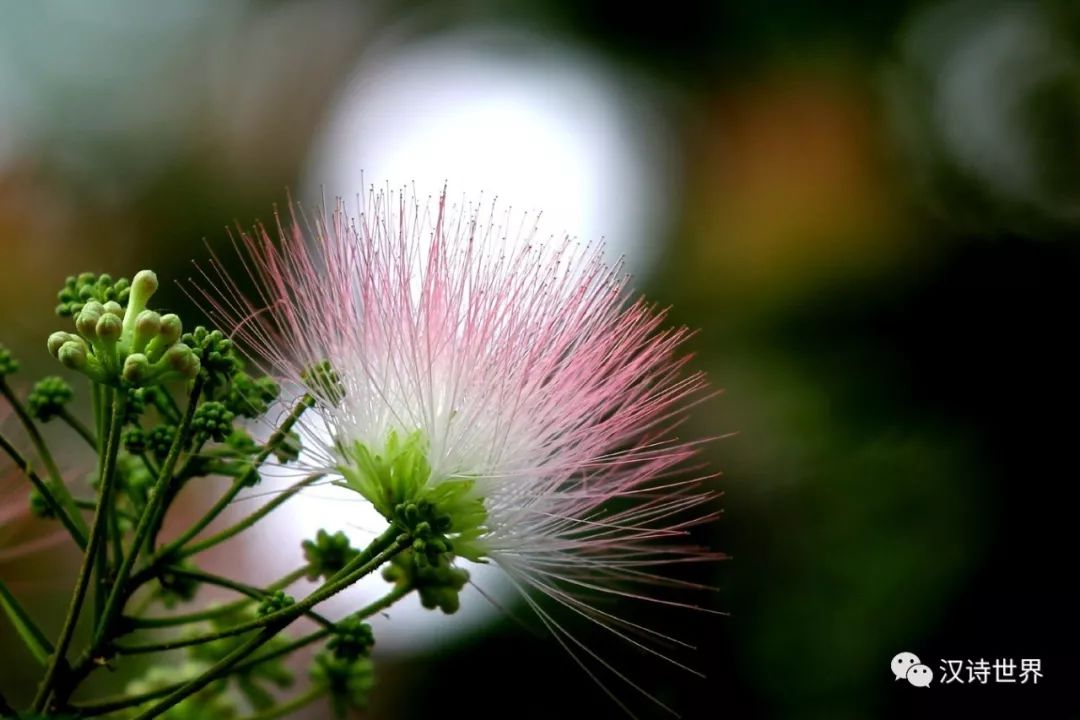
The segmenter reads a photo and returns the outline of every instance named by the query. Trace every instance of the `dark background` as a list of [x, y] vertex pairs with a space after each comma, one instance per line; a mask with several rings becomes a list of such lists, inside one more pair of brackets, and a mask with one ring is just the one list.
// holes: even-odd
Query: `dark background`
[[[50, 308], [64, 276], [87, 269], [123, 274], [151, 266], [165, 279], [182, 278], [229, 223], [265, 217], [290, 187], [303, 201], [318, 202], [308, 158], [340, 90], [354, 71], [379, 72], [374, 46], [407, 48], [476, 25], [528, 34], [534, 45], [603, 63], [652, 112], [665, 144], [664, 216], [637, 286], [698, 332], [690, 347], [723, 395], [694, 409], [694, 435], [734, 435], [707, 446], [725, 513], [702, 539], [733, 557], [697, 575], [719, 590], [704, 602], [729, 616], [669, 612], [640, 616], [700, 645], [689, 661], [707, 680], [664, 670], [657, 659], [612, 647], [619, 666], [688, 718], [1059, 717], [1076, 716], [1075, 554], [1078, 270], [1080, 266], [1080, 13], [1071, 2], [689, 2], [665, 5], [616, 2], [458, 0], [431, 3], [199, 2], [164, 9], [136, 3], [4, 3], [0, 33], [0, 338], [23, 357], [26, 378], [55, 370], [42, 345], [59, 325]], [[552, 641], [505, 620], [439, 651], [383, 658], [372, 717], [615, 717], [619, 712]], [[58, 618], [68, 590], [71, 559], [57, 552], [14, 559], [0, 553], [0, 573]], [[940, 659], [1041, 658], [1044, 677], [1037, 686], [941, 686]], [[938, 676], [926, 690], [893, 680], [888, 661], [902, 649], [917, 653]], [[0, 676], [25, 671], [8, 626], [3, 626]], [[199, 315], [167, 281], [161, 304]], [[636, 710], [653, 717], [647, 701], [626, 686], [614, 688]], [[7, 503], [24, 502], [22, 484], [0, 483]], [[16, 542], [24, 530], [0, 527], [0, 542]]]

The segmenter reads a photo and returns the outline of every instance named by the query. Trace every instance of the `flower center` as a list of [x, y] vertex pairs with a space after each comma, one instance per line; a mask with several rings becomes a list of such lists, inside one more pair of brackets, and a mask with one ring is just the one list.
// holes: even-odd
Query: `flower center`
[[391, 430], [382, 449], [376, 451], [359, 441], [341, 445], [345, 459], [338, 468], [344, 478], [344, 485], [361, 494], [389, 521], [413, 538], [413, 549], [417, 556], [426, 556], [433, 564], [442, 555], [449, 553], [479, 562], [485, 553], [481, 538], [485, 531], [487, 515], [483, 500], [477, 491], [475, 479], [459, 475], [434, 477], [428, 460], [429, 444], [420, 429], [405, 435]]

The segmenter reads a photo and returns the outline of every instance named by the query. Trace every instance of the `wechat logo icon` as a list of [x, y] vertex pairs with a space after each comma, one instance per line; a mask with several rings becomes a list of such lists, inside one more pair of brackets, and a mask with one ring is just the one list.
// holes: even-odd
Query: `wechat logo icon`
[[928, 687], [933, 680], [933, 672], [929, 667], [921, 663], [920, 659], [915, 654], [908, 652], [901, 652], [894, 656], [891, 662], [891, 669], [896, 680], [906, 679], [912, 685], [916, 687]]

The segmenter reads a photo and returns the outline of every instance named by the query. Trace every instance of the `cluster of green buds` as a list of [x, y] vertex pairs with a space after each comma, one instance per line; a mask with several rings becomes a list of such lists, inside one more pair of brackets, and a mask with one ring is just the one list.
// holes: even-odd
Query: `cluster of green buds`
[[285, 609], [295, 604], [295, 599], [281, 590], [277, 590], [261, 598], [257, 608], [257, 613], [260, 617], [272, 614]]
[[47, 422], [63, 413], [66, 405], [73, 399], [74, 393], [71, 387], [64, 379], [57, 376], [49, 376], [37, 382], [34, 386], [27, 400], [29, 413], [34, 418], [42, 422]]
[[470, 578], [468, 571], [453, 565], [449, 554], [440, 555], [434, 563], [420, 559], [413, 550], [407, 550], [394, 558], [382, 571], [383, 578], [401, 588], [411, 588], [417, 590], [422, 606], [428, 609], [438, 609], [447, 614], [454, 614], [460, 607], [460, 593]]
[[7, 347], [0, 343], [0, 378], [13, 374], [19, 370], [19, 362]]
[[352, 547], [348, 537], [341, 531], [331, 534], [321, 528], [317, 534], [315, 540], [303, 540], [302, 547], [305, 558], [308, 563], [306, 574], [307, 580], [314, 581], [321, 577], [327, 580], [339, 572], [359, 555], [360, 551]]
[[374, 668], [370, 657], [362, 657], [351, 659], [340, 657], [332, 653], [322, 652], [316, 655], [310, 675], [313, 685], [327, 690], [334, 716], [342, 719], [348, 717], [350, 710], [363, 710], [367, 707], [374, 684]]
[[[174, 379], [193, 379], [201, 369], [199, 359], [189, 346], [181, 341], [182, 325], [180, 318], [174, 314], [162, 315], [145, 307], [158, 288], [158, 279], [152, 271], [144, 270], [136, 274], [131, 284], [113, 299], [102, 302], [94, 298], [93, 290], [85, 290], [80, 294], [89, 296], [74, 315], [77, 333], [55, 332], [48, 338], [48, 349], [64, 366], [87, 375], [95, 382], [116, 387], [125, 385], [131, 387], [148, 386]], [[61, 291], [62, 308], [71, 309], [71, 303], [64, 305], [66, 289]], [[126, 308], [120, 303], [126, 295]]]

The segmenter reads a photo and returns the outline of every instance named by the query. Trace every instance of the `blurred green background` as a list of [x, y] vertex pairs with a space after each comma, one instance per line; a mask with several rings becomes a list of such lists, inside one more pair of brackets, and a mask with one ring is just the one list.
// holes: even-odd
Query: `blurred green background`
[[[57, 289], [66, 275], [86, 270], [122, 275], [152, 266], [164, 280], [184, 278], [232, 223], [269, 219], [274, 202], [361, 192], [360, 182], [420, 183], [424, 192], [482, 189], [522, 207], [554, 210], [544, 228], [608, 240], [615, 255], [624, 251], [638, 287], [698, 332], [690, 347], [723, 395], [695, 408], [687, 435], [732, 435], [707, 447], [725, 513], [703, 539], [733, 558], [694, 576], [719, 588], [706, 604], [729, 615], [647, 617], [700, 646], [690, 661], [708, 680], [665, 671], [656, 659], [617, 649], [620, 666], [688, 718], [832, 718], [970, 716], [1076, 717], [1079, 702], [1065, 690], [1076, 672], [1075, 559], [1077, 352], [1073, 343], [1080, 263], [1080, 10], [1075, 2], [744, 2], [691, 0], [671, 6], [592, 0], [464, 0], [352, 4], [328, 1], [140, 3], [0, 2], [0, 339], [19, 353], [28, 377], [54, 370], [44, 348]], [[427, 652], [395, 653], [382, 659], [372, 718], [427, 718], [453, 696], [462, 717], [615, 717], [619, 712], [553, 642], [506, 619]], [[1041, 658], [1045, 676], [1038, 686], [911, 686], [893, 681], [888, 661], [901, 650], [916, 652], [937, 673], [940, 658]], [[0, 572], [56, 624], [74, 574], [66, 553], [4, 554], [35, 531], [0, 513]], [[0, 628], [0, 678], [34, 678], [6, 626]], [[184, 295], [166, 281], [161, 304], [199, 318]], [[13, 476], [0, 483], [6, 505], [22, 503], [23, 485]], [[652, 716], [640, 695], [631, 704]]]

